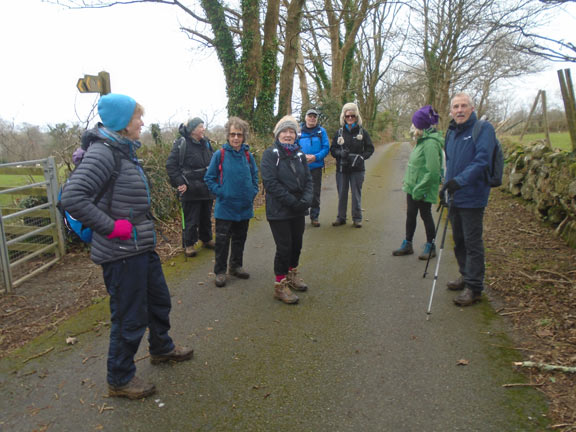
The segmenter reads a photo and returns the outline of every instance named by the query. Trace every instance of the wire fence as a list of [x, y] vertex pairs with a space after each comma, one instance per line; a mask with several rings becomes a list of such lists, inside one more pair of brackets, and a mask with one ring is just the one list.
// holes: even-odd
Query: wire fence
[[0, 164], [0, 267], [1, 271], [0, 286], [0, 294], [10, 292], [20, 284], [56, 263], [65, 254], [65, 246], [61, 220], [57, 206], [58, 183], [56, 166], [53, 157], [46, 159], [14, 163]]

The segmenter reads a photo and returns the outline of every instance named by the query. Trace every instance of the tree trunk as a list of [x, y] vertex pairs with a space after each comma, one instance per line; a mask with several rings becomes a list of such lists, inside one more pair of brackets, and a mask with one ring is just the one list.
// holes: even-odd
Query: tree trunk
[[305, 0], [292, 0], [287, 10], [286, 29], [283, 64], [281, 69], [279, 91], [279, 104], [278, 117], [292, 113], [292, 107], [291, 102], [293, 94], [294, 78], [294, 74], [298, 57], [301, 53], [299, 39], [299, 35], [301, 27], [302, 11]]

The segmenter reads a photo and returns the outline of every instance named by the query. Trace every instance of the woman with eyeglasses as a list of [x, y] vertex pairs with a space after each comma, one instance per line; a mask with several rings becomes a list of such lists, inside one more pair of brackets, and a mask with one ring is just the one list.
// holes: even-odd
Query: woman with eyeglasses
[[250, 219], [254, 217], [253, 202], [259, 190], [257, 166], [246, 142], [249, 136], [249, 126], [247, 122], [237, 117], [230, 117], [225, 126], [227, 141], [223, 146], [221, 150], [214, 153], [204, 179], [209, 189], [216, 197], [216, 201], [214, 213], [216, 234], [215, 249], [215, 261], [214, 270], [216, 287], [222, 287], [226, 286], [226, 273], [241, 279], [248, 279], [250, 275], [243, 268], [243, 255]]
[[362, 228], [362, 218], [361, 195], [365, 172], [365, 161], [374, 153], [374, 147], [368, 133], [362, 126], [362, 120], [356, 103], [346, 103], [341, 110], [340, 123], [341, 127], [337, 132], [332, 141], [330, 152], [337, 162], [336, 181], [339, 201], [337, 218], [331, 225], [336, 226], [346, 225], [347, 214], [348, 194], [350, 189], [352, 196], [351, 214], [354, 227]]

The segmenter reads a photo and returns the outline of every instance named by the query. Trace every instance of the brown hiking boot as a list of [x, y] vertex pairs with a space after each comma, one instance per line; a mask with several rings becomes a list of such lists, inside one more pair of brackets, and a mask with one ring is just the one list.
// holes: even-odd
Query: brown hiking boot
[[466, 287], [463, 292], [453, 299], [454, 304], [462, 307], [469, 306], [481, 301], [482, 296], [481, 292], [474, 292], [471, 288]]
[[456, 291], [460, 291], [464, 289], [465, 288], [465, 284], [462, 276], [461, 275], [458, 279], [451, 281], [448, 282], [446, 286], [449, 290]]
[[197, 255], [197, 251], [195, 249], [193, 245], [191, 246], [187, 246], [185, 249], [185, 253], [186, 257], [194, 257]]
[[320, 227], [320, 223], [319, 223], [318, 219], [312, 219], [311, 221], [311, 225], [314, 227]]
[[190, 360], [193, 356], [193, 349], [180, 346], [176, 346], [173, 350], [165, 354], [157, 355], [151, 355], [150, 358], [151, 364], [158, 364], [170, 361], [179, 362]]
[[346, 220], [338, 219], [336, 219], [332, 224], [332, 226], [339, 226], [344, 225], [346, 224]]
[[241, 279], [249, 279], [250, 275], [249, 273], [245, 271], [242, 267], [237, 267], [239, 268], [230, 269], [230, 272], [229, 272], [231, 275]]
[[126, 385], [117, 387], [109, 384], [108, 387], [109, 391], [108, 393], [109, 397], [125, 397], [129, 399], [139, 399], [144, 398], [153, 394], [156, 392], [156, 388], [154, 384], [148, 383], [135, 376]]
[[207, 242], [203, 242], [203, 247], [207, 249], [213, 249], [215, 248], [215, 244], [214, 240], [210, 240]]
[[283, 302], [287, 304], [294, 304], [298, 303], [299, 299], [290, 289], [288, 286], [288, 282], [285, 277], [281, 282], [275, 282], [275, 287], [274, 298]]
[[290, 288], [296, 291], [302, 291], [300, 292], [307, 291], [309, 287], [305, 284], [301, 278], [298, 278], [298, 270], [295, 268], [291, 269], [293, 270], [289, 270], [287, 277], [288, 284]]
[[224, 274], [217, 274], [215, 278], [215, 286], [218, 287], [224, 287], [226, 284], [226, 275]]

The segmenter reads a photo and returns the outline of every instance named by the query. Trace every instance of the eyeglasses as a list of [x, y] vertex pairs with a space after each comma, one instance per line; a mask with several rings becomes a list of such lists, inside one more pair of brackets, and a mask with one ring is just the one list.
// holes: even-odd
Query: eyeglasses
[[345, 118], [356, 118], [356, 115], [345, 115]]
[[243, 137], [243, 133], [237, 133], [231, 132], [230, 134], [229, 132], [229, 137], [234, 138], [236, 137], [241, 138]]

